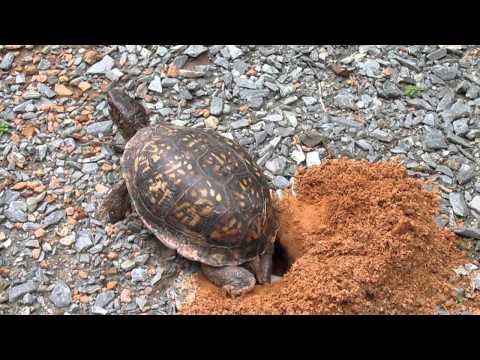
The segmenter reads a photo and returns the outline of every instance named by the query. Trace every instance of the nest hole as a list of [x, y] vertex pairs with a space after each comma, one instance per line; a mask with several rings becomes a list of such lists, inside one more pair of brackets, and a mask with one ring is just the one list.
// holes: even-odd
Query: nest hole
[[281, 277], [286, 273], [287, 273], [291, 266], [293, 262], [289, 256], [284, 246], [277, 240], [274, 246], [273, 260], [272, 275], [276, 276]]

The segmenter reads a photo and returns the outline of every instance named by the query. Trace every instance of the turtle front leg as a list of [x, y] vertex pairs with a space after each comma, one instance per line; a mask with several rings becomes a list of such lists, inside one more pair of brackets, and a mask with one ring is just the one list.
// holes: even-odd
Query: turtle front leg
[[211, 282], [225, 290], [227, 294], [232, 297], [240, 296], [249, 292], [254, 288], [256, 282], [255, 277], [252, 273], [243, 267], [235, 266], [215, 267], [203, 264], [202, 263], [201, 268], [203, 273]]
[[125, 181], [123, 179], [114, 185], [110, 191], [106, 196], [100, 208], [99, 212], [100, 218], [106, 221], [111, 223], [115, 223], [125, 218], [127, 212], [131, 207], [130, 199], [126, 185]]

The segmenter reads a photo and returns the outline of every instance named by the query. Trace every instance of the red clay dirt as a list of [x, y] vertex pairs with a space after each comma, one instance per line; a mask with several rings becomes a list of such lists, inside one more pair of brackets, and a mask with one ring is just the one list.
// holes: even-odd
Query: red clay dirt
[[182, 314], [433, 314], [437, 305], [443, 304], [451, 312], [466, 310], [479, 314], [478, 299], [467, 299], [459, 304], [451, 290], [456, 286], [469, 287], [465, 279], [458, 279], [452, 269], [469, 261], [459, 246], [461, 240], [448, 230], [438, 228], [433, 218], [438, 214], [439, 193], [424, 190], [425, 182], [409, 177], [401, 164], [394, 162], [372, 162], [341, 159], [328, 161], [307, 171], [301, 170], [295, 177], [294, 195], [286, 194], [279, 204], [281, 226], [278, 239], [287, 251], [293, 263], [289, 270], [279, 282], [257, 287], [252, 293], [236, 299], [227, 298], [220, 289], [210, 283], [201, 275], [196, 276], [197, 292], [194, 302], [182, 309]]

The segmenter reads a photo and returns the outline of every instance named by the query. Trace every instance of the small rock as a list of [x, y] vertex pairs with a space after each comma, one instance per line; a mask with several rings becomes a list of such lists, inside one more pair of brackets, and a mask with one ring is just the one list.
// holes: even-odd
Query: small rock
[[71, 293], [70, 289], [67, 284], [62, 281], [58, 281], [55, 285], [51, 293], [50, 298], [50, 299], [55, 306], [56, 307], [60, 307], [60, 308], [69, 306], [71, 303], [72, 298], [71, 297]]
[[[11, 191], [10, 189], [6, 189], [5, 191], [4, 189], [3, 195], [0, 191], [0, 206], [6, 205], [20, 198], [20, 193], [16, 191]], [[15, 208], [22, 209], [23, 205], [18, 204], [20, 205], [15, 206]]]
[[129, 271], [133, 269], [135, 267], [136, 263], [133, 261], [129, 259], [128, 259], [123, 262], [122, 263], [120, 266], [123, 271]]
[[371, 135], [376, 139], [383, 142], [387, 142], [388, 143], [393, 141], [393, 137], [385, 131], [382, 130], [377, 128], [377, 129], [374, 130]]
[[60, 96], [69, 96], [73, 95], [73, 91], [65, 86], [61, 84], [56, 84], [54, 89], [56, 93]]
[[318, 165], [321, 163], [320, 158], [320, 153], [317, 151], [313, 151], [306, 153], [306, 163], [307, 167], [310, 167]]
[[210, 114], [215, 115], [217, 116], [221, 114], [223, 110], [223, 100], [221, 97], [215, 96], [213, 97], [212, 98], [210, 108]]
[[310, 106], [316, 104], [318, 100], [317, 99], [313, 97], [305, 96], [306, 97], [302, 97], [302, 99], [306, 106]]
[[464, 265], [464, 268], [469, 272], [470, 272], [474, 271], [478, 269], [478, 265], [477, 267], [476, 265], [471, 263], [468, 263]]
[[34, 231], [34, 235], [36, 238], [40, 238], [46, 235], [47, 233], [43, 228], [39, 228]]
[[[165, 88], [171, 88], [175, 87], [175, 86], [179, 81], [178, 79], [172, 78], [164, 78], [161, 83], [162, 87]], [[180, 90], [187, 91], [189, 90], [183, 89]], [[187, 94], [186, 91], [185, 94]], [[190, 94], [189, 91], [188, 94]]]
[[180, 69], [177, 74], [181, 77], [188, 78], [199, 78], [205, 76], [205, 72], [203, 71], [197, 71], [184, 69]]
[[284, 111], [283, 113], [289, 125], [295, 128], [298, 124], [297, 118], [295, 113], [287, 111]]
[[26, 77], [25, 73], [18, 73], [16, 76], [15, 83], [18, 84], [22, 84], [26, 82]]
[[10, 52], [7, 52], [0, 63], [0, 69], [3, 70], [9, 70], [11, 67], [14, 61], [15, 57], [14, 53]]
[[351, 94], [338, 94], [333, 100], [334, 104], [340, 108], [341, 109], [346, 109], [355, 110], [356, 108], [355, 102], [355, 98], [356, 97]]
[[95, 63], [97, 61], [98, 57], [96, 50], [92, 49], [87, 51], [86, 51], [83, 57], [84, 61], [88, 64], [91, 65]]
[[195, 58], [207, 51], [208, 51], [208, 48], [203, 45], [190, 45], [183, 53], [191, 57]]
[[11, 238], [10, 238], [5, 241], [1, 243], [0, 244], [0, 249], [3, 248], [3, 249], [7, 249], [11, 246], [12, 242]]
[[241, 56], [243, 53], [243, 51], [239, 48], [233, 45], [226, 45], [226, 47], [229, 53], [232, 60], [234, 60]]
[[465, 96], [470, 99], [475, 99], [479, 97], [480, 95], [480, 86], [475, 85], [471, 85], [467, 91]]
[[206, 128], [216, 129], [219, 123], [219, 120], [214, 116], [209, 116], [208, 118], [204, 119], [204, 123]]
[[476, 211], [476, 212], [480, 214], [480, 195], [476, 195], [472, 200], [469, 205], [470, 207], [471, 208]]
[[109, 281], [106, 286], [106, 288], [110, 290], [111, 289], [113, 289], [117, 287], [118, 283], [117, 281]]
[[131, 274], [131, 278], [132, 282], [142, 282], [146, 280], [147, 276], [147, 269], [143, 268], [136, 268], [132, 270]]
[[89, 82], [85, 81], [80, 82], [78, 85], [77, 85], [80, 90], [82, 90], [82, 92], [84, 92], [90, 89], [92, 86]]
[[93, 244], [92, 237], [90, 233], [86, 231], [79, 231], [78, 235], [75, 242], [75, 247], [77, 251], [77, 252], [81, 252], [93, 246]]
[[105, 75], [109, 80], [113, 81], [117, 81], [125, 74], [116, 68], [113, 68], [115, 69], [105, 71]]
[[42, 223], [42, 227], [45, 228], [58, 223], [65, 218], [65, 211], [61, 209], [52, 212], [44, 219]]
[[283, 120], [283, 118], [282, 114], [276, 113], [272, 114], [270, 114], [264, 117], [263, 120], [263, 121], [272, 122], [279, 122]]
[[480, 274], [477, 274], [474, 280], [474, 285], [476, 290], [480, 290]]
[[466, 164], [462, 164], [458, 172], [457, 177], [457, 181], [460, 185], [464, 185], [466, 184], [473, 179], [474, 175], [474, 170], [472, 166]]
[[32, 294], [28, 293], [24, 295], [22, 299], [22, 303], [25, 305], [33, 305], [35, 299]]
[[457, 120], [452, 123], [455, 134], [459, 136], [463, 136], [467, 134], [469, 130], [468, 121], [469, 120], [465, 118], [463, 119]]
[[27, 108], [33, 106], [33, 100], [29, 100], [22, 103], [21, 103], [13, 108], [13, 111], [21, 113], [26, 112]]
[[41, 97], [41, 94], [38, 92], [34, 90], [28, 90], [22, 94], [22, 97], [25, 99], [37, 99]]
[[355, 142], [355, 144], [361, 149], [365, 151], [369, 151], [369, 152], [374, 150], [372, 145], [367, 141], [363, 139], [361, 139]]
[[406, 101], [407, 104], [414, 107], [418, 109], [421, 109], [429, 111], [433, 110], [432, 106], [429, 103], [422, 99], [416, 98], [413, 99], [407, 98]]
[[114, 64], [114, 61], [110, 56], [106, 55], [102, 60], [96, 63], [89, 68], [88, 69], [86, 73], [89, 74], [100, 74], [104, 73], [112, 68]]
[[14, 223], [19, 222], [26, 222], [27, 220], [27, 215], [26, 213], [27, 209], [27, 205], [25, 201], [12, 201], [7, 209], [7, 210], [4, 211], [4, 215], [6, 216], [8, 220]]
[[360, 73], [365, 75], [369, 77], [376, 77], [377, 74], [380, 68], [380, 66], [378, 62], [372, 59], [369, 59], [360, 65], [361, 71], [360, 69]]
[[109, 190], [109, 188], [102, 184], [98, 183], [99, 184], [95, 185], [95, 191], [99, 193], [107, 193]]
[[438, 60], [446, 56], [447, 54], [447, 50], [443, 48], [440, 48], [428, 54], [427, 57], [430, 60], [435, 61], [433, 60]]
[[22, 284], [21, 284], [9, 289], [8, 295], [10, 303], [14, 302], [21, 297], [26, 294], [35, 291], [37, 291], [38, 287], [38, 283], [37, 283], [32, 280], [28, 280], [28, 281]]
[[432, 73], [441, 79], [445, 81], [447, 81], [452, 80], [456, 78], [458, 73], [456, 68], [455, 70], [455, 68], [442, 65], [437, 65], [433, 67], [432, 68]]
[[265, 168], [273, 174], [276, 175], [280, 175], [284, 170], [287, 164], [287, 160], [283, 157], [280, 156], [266, 162], [265, 164]]
[[312, 148], [317, 146], [323, 143], [325, 143], [326, 139], [323, 135], [316, 131], [308, 131], [310, 132], [302, 133], [299, 137], [299, 138], [302, 144], [308, 147]]
[[468, 81], [464, 80], [463, 80], [455, 87], [455, 91], [456, 93], [461, 95], [465, 95], [469, 87], [469, 85]]
[[131, 291], [128, 289], [123, 289], [120, 295], [120, 301], [124, 303], [130, 303], [132, 301], [131, 296]]
[[38, 159], [41, 161], [45, 159], [47, 153], [48, 147], [48, 146], [44, 144], [42, 145], [37, 146], [38, 155]]
[[52, 98], [56, 96], [57, 93], [54, 91], [48, 86], [42, 83], [38, 83], [37, 86], [37, 90], [44, 96], [48, 98]]
[[453, 103], [454, 99], [454, 94], [451, 90], [447, 92], [440, 101], [437, 106], [437, 112], [442, 111], [444, 111], [450, 108]]
[[301, 150], [293, 150], [291, 154], [291, 158], [298, 164], [303, 163], [301, 162], [305, 161], [306, 157], [303, 151]]
[[457, 275], [462, 276], [467, 276], [468, 274], [468, 273], [464, 267], [462, 266], [460, 266], [454, 269], [453, 270]]
[[106, 315], [108, 313], [105, 309], [94, 305], [91, 309], [92, 313], [98, 315]]
[[262, 71], [269, 74], [274, 75], [279, 73], [279, 70], [272, 66], [268, 64], [263, 64], [261, 70], [262, 68]]
[[61, 244], [68, 247], [72, 245], [75, 242], [76, 234], [74, 233], [71, 234], [64, 237], [59, 240], [60, 244]]
[[85, 129], [87, 133], [87, 134], [94, 135], [102, 134], [107, 136], [112, 134], [112, 130], [113, 122], [110, 120], [106, 121], [98, 122], [88, 125]]
[[249, 120], [246, 118], [242, 118], [242, 119], [232, 122], [231, 125], [232, 129], [238, 129], [242, 128], [247, 127], [250, 125], [250, 120]]
[[455, 144], [460, 145], [467, 148], [469, 148], [473, 145], [470, 144], [462, 138], [452, 133], [448, 133], [446, 137], [446, 139]]
[[336, 123], [343, 126], [350, 127], [359, 128], [363, 128], [363, 125], [360, 123], [350, 118], [335, 117], [331, 116], [329, 118], [331, 122]]
[[239, 78], [235, 78], [235, 81], [240, 88], [244, 88], [251, 89], [253, 90], [257, 88], [257, 86], [255, 82], [253, 80], [244, 78], [242, 77], [237, 77]]
[[439, 131], [432, 131], [424, 136], [424, 144], [427, 150], [434, 150], [447, 149], [448, 147], [445, 136]]
[[423, 122], [424, 124], [429, 126], [431, 127], [435, 127], [436, 125], [435, 119], [435, 115], [433, 113], [429, 113], [424, 117]]
[[456, 229], [454, 231], [456, 234], [461, 236], [475, 239], [480, 240], [480, 229], [476, 228], [467, 228], [464, 227]]
[[403, 96], [403, 92], [399, 89], [397, 85], [391, 81], [387, 80], [383, 85], [383, 90], [385, 97], [393, 99]]
[[273, 185], [277, 188], [282, 189], [288, 188], [290, 184], [288, 180], [285, 177], [281, 176], [275, 176], [272, 181]]
[[143, 297], [137, 297], [135, 300], [136, 303], [138, 307], [142, 310], [143, 310], [147, 302], [147, 301], [146, 297], [142, 296]]
[[463, 194], [455, 192], [453, 192], [449, 194], [449, 200], [455, 214], [459, 216], [466, 217], [469, 213], [468, 208], [465, 202]]
[[263, 143], [267, 137], [268, 133], [265, 131], [254, 132], [255, 143], [257, 146]]
[[286, 137], [291, 136], [295, 134], [295, 130], [294, 128], [290, 128], [278, 127], [274, 129], [274, 134], [275, 136]]
[[467, 116], [471, 113], [471, 108], [461, 100], [459, 100], [453, 104], [449, 110], [453, 117], [453, 119], [456, 119]]
[[403, 58], [403, 57], [398, 56], [394, 58], [401, 64], [418, 73], [419, 72], [422, 70], [417, 66], [416, 61], [408, 59]]
[[109, 290], [98, 294], [95, 301], [95, 306], [102, 308], [104, 308], [107, 306], [114, 300], [115, 296], [115, 292], [113, 290]]
[[446, 175], [451, 178], [455, 177], [452, 171], [449, 167], [442, 165], [437, 165], [435, 169], [436, 171]]
[[82, 169], [81, 171], [86, 174], [92, 174], [96, 173], [97, 169], [98, 169], [98, 165], [95, 163], [85, 163], [84, 165], [83, 163]]
[[151, 81], [148, 87], [148, 90], [154, 91], [160, 94], [162, 93], [163, 89], [161, 80], [159, 76], [155, 76], [154, 78], [155, 79]]

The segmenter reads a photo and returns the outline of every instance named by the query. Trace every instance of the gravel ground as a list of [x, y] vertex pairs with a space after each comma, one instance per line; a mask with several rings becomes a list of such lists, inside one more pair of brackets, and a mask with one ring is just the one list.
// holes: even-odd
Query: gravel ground
[[[288, 188], [297, 165], [312, 166], [324, 159], [343, 156], [374, 161], [396, 158], [403, 161], [413, 176], [432, 180], [441, 185], [442, 197], [439, 225], [448, 226], [467, 239], [465, 243], [471, 253], [473, 263], [457, 270], [466, 276], [477, 270], [480, 247], [480, 181], [479, 175], [480, 141], [480, 46], [319, 46], [196, 45], [56, 46], [0, 46], [0, 314], [174, 314], [192, 295], [188, 280], [197, 267], [163, 246], [149, 234], [135, 213], [115, 225], [106, 225], [98, 220], [95, 212], [103, 196], [119, 177], [119, 158], [124, 141], [110, 120], [104, 91], [115, 80], [145, 104], [151, 115], [152, 124], [165, 121], [184, 126], [213, 128], [225, 136], [239, 141], [257, 160], [276, 189]], [[480, 289], [480, 275], [476, 275], [475, 284]]]

